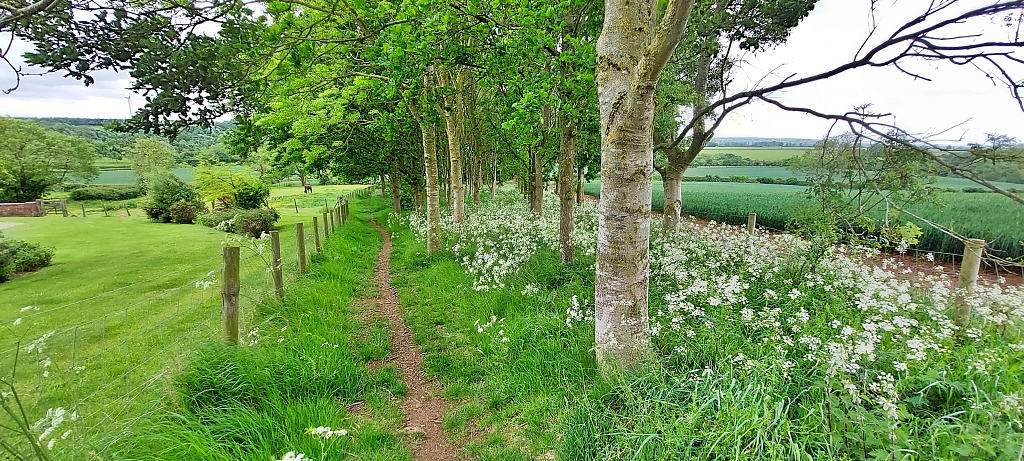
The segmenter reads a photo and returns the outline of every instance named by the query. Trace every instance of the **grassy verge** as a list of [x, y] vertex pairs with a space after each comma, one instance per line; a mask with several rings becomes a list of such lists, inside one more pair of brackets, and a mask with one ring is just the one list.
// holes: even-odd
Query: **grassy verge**
[[[267, 302], [259, 307], [259, 316], [268, 319], [259, 332], [247, 337], [256, 344], [231, 347], [215, 341], [205, 345], [174, 381], [170, 409], [146, 421], [135, 434], [123, 438], [124, 459], [183, 460], [257, 460], [280, 459], [288, 452], [302, 453], [313, 459], [410, 459], [410, 455], [395, 432], [402, 418], [390, 398], [406, 392], [394, 367], [368, 368], [366, 362], [385, 358], [390, 351], [383, 325], [364, 325], [357, 316], [359, 307], [352, 303], [372, 288], [372, 273], [381, 239], [370, 225], [367, 211], [359, 201], [352, 203], [352, 218], [326, 242], [323, 254], [316, 256], [308, 274], [289, 287], [283, 302]], [[309, 429], [323, 426], [347, 431], [345, 435], [326, 440], [309, 434]]]
[[469, 289], [472, 282], [449, 251], [429, 256], [407, 227], [395, 225], [390, 228], [395, 244], [392, 258], [393, 284], [397, 288], [408, 324], [427, 355], [424, 362], [428, 375], [438, 378], [454, 408], [444, 417], [445, 428], [454, 438], [462, 438], [471, 456], [483, 460], [526, 460], [551, 451], [558, 443], [557, 431], [567, 404], [595, 378], [596, 370], [592, 352], [593, 332], [585, 328], [567, 329], [564, 320], [570, 297], [592, 298], [593, 289], [592, 259], [570, 267], [559, 266], [557, 252], [542, 250], [525, 266], [513, 286], [534, 285], [539, 288], [536, 294], [525, 294], [515, 288], [475, 292]]

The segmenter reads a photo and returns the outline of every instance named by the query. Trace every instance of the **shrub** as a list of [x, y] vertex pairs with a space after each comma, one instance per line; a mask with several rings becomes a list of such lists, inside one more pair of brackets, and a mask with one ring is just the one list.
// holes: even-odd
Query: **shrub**
[[89, 200], [118, 201], [132, 199], [140, 197], [145, 193], [141, 187], [137, 185], [105, 185], [101, 186], [87, 186], [74, 189], [69, 195], [72, 200]]
[[142, 207], [151, 219], [165, 223], [172, 222], [171, 206], [177, 202], [182, 201], [189, 203], [198, 210], [203, 208], [195, 188], [169, 171], [154, 173], [149, 180], [147, 197]]
[[184, 200], [180, 200], [171, 205], [169, 210], [172, 222], [183, 224], [190, 224], [194, 222], [200, 211], [204, 210], [203, 206], [196, 203], [198, 202], [189, 202]]
[[245, 183], [236, 188], [234, 194], [235, 204], [240, 208], [249, 210], [261, 208], [266, 202], [270, 195], [270, 188], [265, 182], [254, 180]]
[[238, 210], [216, 211], [200, 215], [197, 220], [199, 224], [222, 231], [249, 235], [258, 238], [263, 232], [269, 232], [280, 218], [280, 214], [274, 209], [262, 208], [253, 210]]
[[36, 271], [51, 264], [54, 253], [53, 248], [47, 248], [37, 244], [16, 240], [4, 239], [0, 234], [0, 282], [7, 280], [15, 273]]

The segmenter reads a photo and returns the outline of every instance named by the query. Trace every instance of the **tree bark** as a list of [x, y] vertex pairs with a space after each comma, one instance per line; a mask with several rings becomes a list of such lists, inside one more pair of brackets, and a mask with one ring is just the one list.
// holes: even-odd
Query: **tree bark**
[[479, 205], [481, 200], [482, 178], [482, 160], [478, 159], [474, 161], [474, 191], [473, 189], [474, 203], [475, 205]]
[[490, 192], [490, 198], [493, 202], [496, 196], [497, 184], [497, 155], [495, 154], [492, 161], [491, 171]]
[[[694, 121], [691, 142], [685, 151], [677, 147], [665, 150], [668, 161], [666, 166], [658, 170], [662, 174], [664, 189], [664, 198], [662, 231], [667, 234], [678, 232], [681, 213], [681, 183], [683, 175], [695, 158], [706, 146], [714, 134], [705, 132], [705, 118], [701, 117]], [[697, 96], [697, 101], [692, 105], [694, 114], [700, 113], [706, 106], [706, 95], [712, 55], [702, 56], [698, 64], [698, 69], [695, 79], [694, 91]], [[655, 140], [660, 143], [660, 139]]]
[[[432, 121], [425, 119], [420, 115], [416, 101], [407, 101], [410, 111], [419, 125], [421, 132], [424, 155], [425, 181], [428, 229], [427, 234], [427, 253], [435, 252], [441, 250], [440, 239], [440, 201], [438, 183], [437, 140], [436, 127]], [[431, 72], [429, 69], [424, 76], [423, 98], [426, 100], [432, 84]]]
[[442, 72], [441, 84], [453, 92], [445, 97], [446, 105], [441, 112], [444, 116], [449, 149], [450, 169], [449, 177], [454, 221], [458, 225], [463, 224], [465, 219], [465, 188], [463, 166], [462, 146], [465, 129], [465, 112], [466, 106], [464, 92], [470, 76], [470, 71], [468, 67], [462, 66], [453, 77]]
[[603, 28], [597, 43], [596, 77], [601, 117], [601, 191], [595, 288], [595, 340], [598, 365], [604, 373], [619, 367], [633, 368], [651, 355], [648, 311], [650, 215], [653, 163], [653, 137], [654, 91], [659, 76], [682, 35], [693, 0], [670, 0], [660, 25], [655, 33], [656, 2], [649, 0], [606, 0]]
[[662, 232], [666, 234], [676, 233], [679, 229], [680, 218], [681, 214], [681, 183], [682, 173], [680, 172], [670, 164], [662, 172], [662, 176], [664, 191]]
[[582, 206], [584, 198], [584, 176], [583, 167], [579, 166], [577, 169], [576, 199], [577, 206]]
[[560, 147], [559, 156], [558, 192], [560, 200], [560, 222], [559, 227], [560, 259], [562, 263], [572, 263], [575, 259], [575, 255], [573, 235], [574, 228], [575, 192], [573, 185], [575, 169], [576, 143], [576, 133], [574, 121], [570, 115], [560, 111], [559, 116]]
[[391, 193], [393, 210], [394, 214], [399, 215], [401, 212], [401, 203], [400, 196], [401, 198], [399, 178], [397, 174], [393, 173], [389, 175], [391, 188]]
[[543, 185], [542, 162], [540, 153], [540, 149], [534, 149], [531, 154], [529, 181], [530, 210], [537, 216], [540, 216], [542, 212], [542, 204], [544, 185]]
[[427, 122], [426, 126], [421, 127], [423, 134], [424, 155], [426, 172], [426, 183], [428, 230], [428, 236], [427, 249], [428, 253], [441, 250], [440, 239], [440, 200], [438, 188], [437, 158], [436, 151], [436, 127], [432, 124]]

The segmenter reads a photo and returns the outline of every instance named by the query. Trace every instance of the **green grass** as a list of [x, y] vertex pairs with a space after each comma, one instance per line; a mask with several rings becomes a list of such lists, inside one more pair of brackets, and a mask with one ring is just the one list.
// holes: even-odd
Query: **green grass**
[[[175, 379], [170, 408], [147, 419], [127, 437], [122, 438], [125, 459], [158, 460], [265, 460], [280, 459], [286, 452], [302, 453], [312, 459], [411, 460], [411, 455], [396, 432], [403, 420], [393, 400], [406, 392], [393, 366], [371, 369], [364, 362], [385, 357], [391, 351], [382, 325], [363, 325], [353, 300], [371, 290], [375, 256], [381, 245], [379, 234], [371, 227], [367, 210], [360, 202], [353, 202], [351, 219], [327, 241], [323, 255], [317, 256], [309, 274], [290, 287], [283, 303], [270, 302], [260, 305], [259, 316], [272, 319], [263, 325], [262, 340], [250, 347], [232, 347], [216, 343], [207, 344]], [[306, 430], [321, 426], [347, 430], [349, 435], [327, 442], [311, 437]]]
[[[816, 207], [814, 202], [807, 199], [802, 186], [730, 183], [682, 182], [682, 207], [684, 214], [738, 225], [746, 222], [748, 212], [756, 212], [759, 225], [784, 231], [789, 224], [801, 211]], [[992, 253], [1001, 257], [1019, 258], [1024, 255], [1024, 246], [1019, 242], [1024, 241], [1024, 207], [1001, 195], [956, 192], [939, 194], [939, 202], [915, 204], [910, 211], [939, 225], [945, 226], [966, 237], [986, 239]], [[963, 246], [959, 241], [912, 218], [907, 218], [923, 228], [924, 234], [916, 248], [921, 250], [962, 254]], [[661, 181], [655, 181], [652, 196], [652, 209], [662, 210], [664, 197]], [[591, 182], [584, 187], [588, 194], [597, 195], [600, 182]]]
[[[506, 282], [509, 288], [475, 291], [456, 256], [447, 249], [428, 256], [410, 230], [396, 223], [390, 226], [395, 245], [391, 264], [407, 323], [424, 349], [427, 374], [438, 379], [451, 406], [443, 425], [452, 437], [461, 438], [473, 459], [518, 460], [545, 459], [553, 450], [561, 460], [719, 459], [742, 460], [789, 460], [916, 459], [912, 452], [928, 459], [1015, 459], [1024, 440], [1014, 415], [1006, 419], [988, 403], [1003, 395], [1020, 393], [1020, 353], [1006, 346], [1020, 341], [1019, 330], [988, 325], [984, 339], [960, 341], [945, 338], [942, 351], [929, 355], [928, 363], [892, 378], [897, 399], [900, 424], [892, 424], [878, 403], [851, 397], [819, 362], [789, 351], [780, 322], [800, 322], [789, 317], [799, 312], [809, 319], [791, 332], [842, 341], [833, 321], [856, 327], [878, 318], [872, 310], [856, 305], [861, 287], [839, 290], [851, 277], [841, 266], [818, 271], [828, 286], [813, 281], [804, 265], [808, 253], [791, 249], [767, 266], [747, 267], [756, 245], [725, 259], [716, 244], [738, 247], [751, 238], [740, 234], [713, 242], [697, 236], [698, 243], [677, 247], [687, 257], [670, 260], [678, 275], [659, 271], [651, 282], [650, 313], [664, 327], [652, 341], [657, 359], [634, 373], [599, 375], [594, 367], [594, 323], [565, 324], [566, 310], [573, 295], [590, 300], [594, 295], [594, 259], [567, 266], [559, 265], [556, 251], [543, 247]], [[750, 283], [738, 305], [723, 304], [710, 295], [688, 294], [682, 299], [701, 314], [670, 314], [681, 306], [666, 297], [696, 280], [723, 280], [704, 285]], [[883, 358], [850, 374], [870, 377], [905, 356], [904, 336], [897, 336], [875, 349]], [[983, 374], [970, 369], [980, 356], [998, 364]], [[781, 293], [798, 286], [802, 295], [780, 299], [768, 296], [769, 287]], [[538, 293], [530, 297], [519, 292], [528, 282], [537, 285]], [[678, 332], [666, 321], [675, 315], [680, 319]], [[742, 320], [749, 305], [756, 319]], [[483, 250], [483, 254], [501, 257], [498, 249]], [[912, 288], [913, 295], [921, 299], [927, 295]], [[781, 269], [778, 275], [763, 268]]]
[[[532, 282], [542, 285], [541, 294], [530, 297], [512, 288], [475, 293], [467, 288], [473, 284], [450, 252], [427, 257], [423, 247], [406, 227], [391, 226], [393, 240], [392, 271], [406, 320], [425, 352], [424, 365], [428, 375], [439, 379], [452, 408], [444, 417], [444, 426], [455, 437], [461, 437], [473, 459], [490, 460], [531, 460], [555, 447], [558, 442], [557, 428], [565, 412], [566, 403], [595, 379], [596, 371], [592, 352], [594, 331], [566, 328], [564, 318], [570, 297], [575, 294], [588, 300], [593, 294], [592, 259], [567, 268], [559, 265], [557, 251], [543, 250], [523, 268], [521, 278], [511, 286]], [[488, 322], [491, 317], [505, 320], [479, 334], [477, 325]], [[501, 342], [498, 333], [502, 329], [510, 342]]]
[[95, 161], [95, 166], [102, 170], [122, 169], [131, 168], [131, 161], [124, 159], [119, 160], [105, 157], [100, 157]]
[[[97, 436], [118, 432], [139, 415], [152, 410], [162, 396], [167, 379], [190, 354], [197, 342], [220, 337], [219, 295], [216, 285], [203, 291], [193, 283], [220, 268], [220, 246], [229, 235], [199, 225], [156, 224], [143, 217], [141, 210], [133, 209], [129, 218], [122, 209], [107, 216], [93, 209], [86, 218], [49, 215], [42, 218], [3, 218], [18, 225], [2, 230], [6, 236], [56, 248], [54, 265], [0, 284], [0, 373], [7, 376], [14, 358], [14, 347], [21, 342], [17, 379], [33, 422], [50, 407], [72, 408], [79, 400], [82, 418], [75, 427], [75, 443], [84, 446], [99, 442]], [[311, 217], [320, 215], [322, 206], [281, 210], [280, 233], [286, 287], [294, 281], [296, 263], [295, 222], [306, 221], [306, 252], [314, 252]], [[273, 287], [262, 258], [243, 249], [243, 330], [257, 322], [251, 307], [268, 297]], [[26, 344], [52, 331], [43, 353], [25, 354]], [[275, 197], [289, 201], [290, 194], [301, 193], [301, 188], [274, 189]], [[331, 186], [320, 193], [340, 195], [360, 186]], [[69, 210], [80, 215], [78, 203], [71, 200]], [[38, 363], [47, 359], [52, 363], [47, 368]], [[29, 305], [39, 309], [20, 311]]]

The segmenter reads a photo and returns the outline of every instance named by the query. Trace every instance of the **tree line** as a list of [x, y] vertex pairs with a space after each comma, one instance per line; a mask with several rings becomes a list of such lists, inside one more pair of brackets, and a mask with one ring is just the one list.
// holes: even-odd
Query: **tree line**
[[[459, 224], [465, 219], [465, 205], [501, 182], [513, 181], [538, 215], [547, 177], [554, 177], [560, 205], [560, 253], [563, 263], [574, 262], [573, 217], [583, 180], [601, 177], [601, 193], [595, 300], [597, 356], [603, 367], [630, 366], [651, 355], [647, 313], [652, 176], [658, 171], [666, 187], [662, 231], [678, 231], [682, 178], [732, 111], [756, 102], [833, 121], [837, 132], [853, 132], [853, 142], [889, 143], [890, 149], [834, 149], [835, 143], [822, 142], [823, 150], [850, 153], [876, 152], [914, 158], [901, 166], [938, 165], [1024, 204], [1024, 199], [981, 178], [971, 165], [997, 161], [1020, 162], [1019, 155], [989, 144], [971, 150], [962, 161], [949, 162], [946, 150], [899, 128], [866, 105], [838, 115], [780, 102], [779, 93], [861, 69], [887, 66], [921, 79], [929, 78], [909, 63], [975, 66], [984, 80], [1005, 84], [1011, 97], [1021, 101], [1018, 51], [1024, 1], [971, 2], [956, 0], [915, 4], [914, 15], [885, 30], [876, 21], [859, 51], [847, 61], [814, 74], [783, 76], [736, 92], [730, 84], [745, 55], [780, 45], [816, 5], [816, 0], [618, 0], [424, 1], [395, 3], [389, 0], [288, 0], [260, 3], [258, 7], [236, 1], [149, 4], [116, 0], [99, 4], [82, 0], [22, 0], [0, 11], [0, 26], [36, 45], [25, 57], [31, 63], [91, 84], [96, 69], [130, 69], [134, 89], [145, 96], [146, 105], [117, 128], [176, 136], [190, 126], [210, 127], [220, 117], [232, 113], [237, 126], [226, 135], [230, 154], [265, 157], [274, 165], [292, 165], [304, 176], [328, 173], [351, 180], [378, 178], [389, 182], [396, 212], [404, 197], [428, 214], [428, 251], [439, 250], [441, 196]], [[866, 2], [873, 17], [886, 14], [876, 2]], [[887, 197], [874, 182], [864, 189]]]

